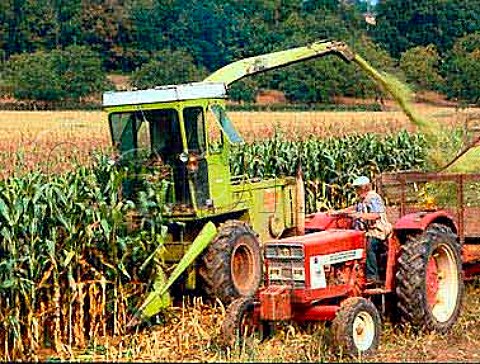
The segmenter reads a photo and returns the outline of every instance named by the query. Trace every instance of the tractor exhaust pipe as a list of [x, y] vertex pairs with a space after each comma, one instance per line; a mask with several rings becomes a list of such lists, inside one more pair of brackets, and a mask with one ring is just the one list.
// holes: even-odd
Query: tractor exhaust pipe
[[303, 174], [301, 164], [301, 159], [300, 157], [297, 165], [296, 180], [295, 207], [295, 215], [296, 227], [297, 235], [305, 235], [305, 190], [303, 178]]

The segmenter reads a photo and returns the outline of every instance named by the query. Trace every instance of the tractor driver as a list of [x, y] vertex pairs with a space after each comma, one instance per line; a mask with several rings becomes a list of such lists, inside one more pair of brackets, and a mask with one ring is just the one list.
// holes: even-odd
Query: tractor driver
[[372, 189], [372, 186], [369, 178], [365, 176], [360, 176], [353, 181], [352, 185], [355, 187], [358, 201], [353, 205], [337, 212], [350, 213], [354, 220], [353, 225], [355, 229], [365, 231], [367, 240], [367, 251], [366, 268], [367, 284], [374, 284], [379, 283], [378, 268], [376, 255], [379, 247], [391, 232], [392, 228], [391, 224], [387, 220], [385, 204], [381, 196]]

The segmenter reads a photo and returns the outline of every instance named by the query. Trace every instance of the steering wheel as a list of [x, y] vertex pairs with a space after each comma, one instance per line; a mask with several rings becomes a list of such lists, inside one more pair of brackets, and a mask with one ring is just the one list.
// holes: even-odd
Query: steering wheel
[[335, 227], [339, 229], [351, 229], [353, 225], [354, 219], [352, 213], [348, 212], [339, 211], [337, 212], [333, 212], [329, 215], [335, 218]]

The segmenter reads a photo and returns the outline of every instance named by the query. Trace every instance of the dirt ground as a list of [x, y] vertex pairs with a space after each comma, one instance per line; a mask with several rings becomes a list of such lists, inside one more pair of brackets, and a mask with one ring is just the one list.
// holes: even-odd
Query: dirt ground
[[415, 333], [407, 326], [392, 323], [384, 318], [382, 337], [378, 351], [373, 356], [366, 358], [347, 358], [336, 352], [330, 343], [328, 326], [321, 324], [300, 325], [286, 323], [279, 326], [274, 336], [263, 342], [253, 339], [245, 346], [226, 351], [217, 346], [225, 309], [219, 304], [205, 304], [200, 300], [186, 301], [184, 307], [173, 308], [165, 315], [163, 323], [144, 328], [137, 333], [115, 338], [96, 338], [86, 350], [69, 350], [60, 355], [45, 351], [34, 358], [42, 361], [55, 359], [83, 361], [138, 361], [201, 362], [400, 362], [424, 363], [429, 362], [480, 362], [480, 279], [466, 284], [464, 307], [459, 320], [450, 333], [442, 335], [434, 333]]

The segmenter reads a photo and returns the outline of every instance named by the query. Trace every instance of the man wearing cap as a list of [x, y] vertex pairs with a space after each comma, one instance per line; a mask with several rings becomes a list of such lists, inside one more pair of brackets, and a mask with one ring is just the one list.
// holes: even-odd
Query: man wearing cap
[[380, 195], [373, 190], [369, 178], [365, 176], [360, 176], [353, 181], [352, 185], [355, 187], [358, 198], [358, 202], [354, 205], [338, 211], [340, 212], [351, 213], [354, 218], [354, 228], [358, 230], [366, 231], [367, 243], [367, 253], [366, 266], [367, 284], [377, 283], [379, 281], [377, 260], [376, 255], [378, 249], [381, 243], [385, 240], [393, 228], [387, 219], [385, 205]]

